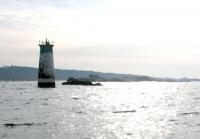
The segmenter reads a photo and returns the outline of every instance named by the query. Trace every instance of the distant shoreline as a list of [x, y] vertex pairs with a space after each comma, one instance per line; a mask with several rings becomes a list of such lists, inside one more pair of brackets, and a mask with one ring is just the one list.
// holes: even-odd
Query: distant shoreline
[[[55, 69], [55, 73], [56, 79], [57, 81], [61, 81], [65, 80], [65, 81], [70, 77], [78, 78], [82, 80], [88, 80], [93, 82], [97, 81], [98, 82], [137, 82], [146, 81], [165, 82], [183, 82], [200, 81], [200, 79], [181, 78], [177, 79], [173, 78], [164, 78], [154, 77], [143, 75], [126, 74], [110, 73], [97, 72], [93, 71], [73, 70]], [[36, 68], [31, 67], [11, 66], [3, 66], [5, 67], [0, 67], [0, 81], [37, 81], [38, 73], [38, 69]]]

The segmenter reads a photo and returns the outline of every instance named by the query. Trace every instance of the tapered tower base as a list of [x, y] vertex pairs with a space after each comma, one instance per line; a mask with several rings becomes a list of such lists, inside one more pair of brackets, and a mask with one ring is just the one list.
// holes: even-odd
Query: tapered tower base
[[38, 87], [41, 88], [55, 88], [55, 83], [38, 83]]

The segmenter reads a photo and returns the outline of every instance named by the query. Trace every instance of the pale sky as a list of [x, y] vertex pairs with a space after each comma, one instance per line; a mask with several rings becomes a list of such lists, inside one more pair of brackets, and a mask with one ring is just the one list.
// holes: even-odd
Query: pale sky
[[161, 77], [183, 77], [200, 78], [200, 1], [196, 0], [0, 0], [0, 58], [0, 66], [7, 65], [13, 65], [38, 67], [39, 55], [39, 50], [38, 41], [47, 38], [51, 41], [55, 42], [54, 52], [55, 68], [89, 70], [105, 72], [126, 73], [132, 74], [147, 75]]

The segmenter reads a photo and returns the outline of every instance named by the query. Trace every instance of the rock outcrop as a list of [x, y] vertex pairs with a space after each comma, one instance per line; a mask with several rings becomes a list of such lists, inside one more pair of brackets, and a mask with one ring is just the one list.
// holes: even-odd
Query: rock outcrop
[[67, 81], [62, 83], [62, 85], [79, 85], [92, 86], [102, 86], [102, 84], [98, 83], [93, 84], [92, 82], [88, 81], [84, 81], [77, 79], [76, 79], [72, 77], [70, 79], [69, 77]]

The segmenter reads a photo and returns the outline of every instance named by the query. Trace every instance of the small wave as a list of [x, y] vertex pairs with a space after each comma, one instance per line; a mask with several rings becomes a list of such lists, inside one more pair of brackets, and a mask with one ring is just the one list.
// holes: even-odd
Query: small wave
[[71, 99], [77, 100], [81, 98], [78, 97], [72, 97]]
[[14, 110], [21, 110], [21, 108], [14, 108]]
[[47, 103], [43, 103], [40, 105], [50, 105]]
[[2, 135], [1, 138], [5, 138], [9, 135], [6, 133]]
[[139, 108], [149, 108], [146, 106], [142, 106]]
[[132, 134], [133, 133], [128, 133], [125, 135], [131, 136]]
[[128, 110], [124, 111], [115, 111], [112, 113], [133, 113], [137, 111], [135, 110]]
[[32, 102], [27, 102], [25, 103], [23, 104], [25, 105], [30, 104]]
[[196, 100], [199, 100], [200, 98], [200, 97], [196, 97], [192, 99]]
[[178, 115], [200, 115], [200, 112], [186, 112], [185, 113], [181, 113]]
[[16, 90], [24, 90], [26, 88], [16, 88]]
[[168, 121], [173, 122], [178, 121], [175, 119], [171, 119]]
[[83, 111], [78, 111], [80, 112], [75, 112], [78, 114], [83, 114]]

